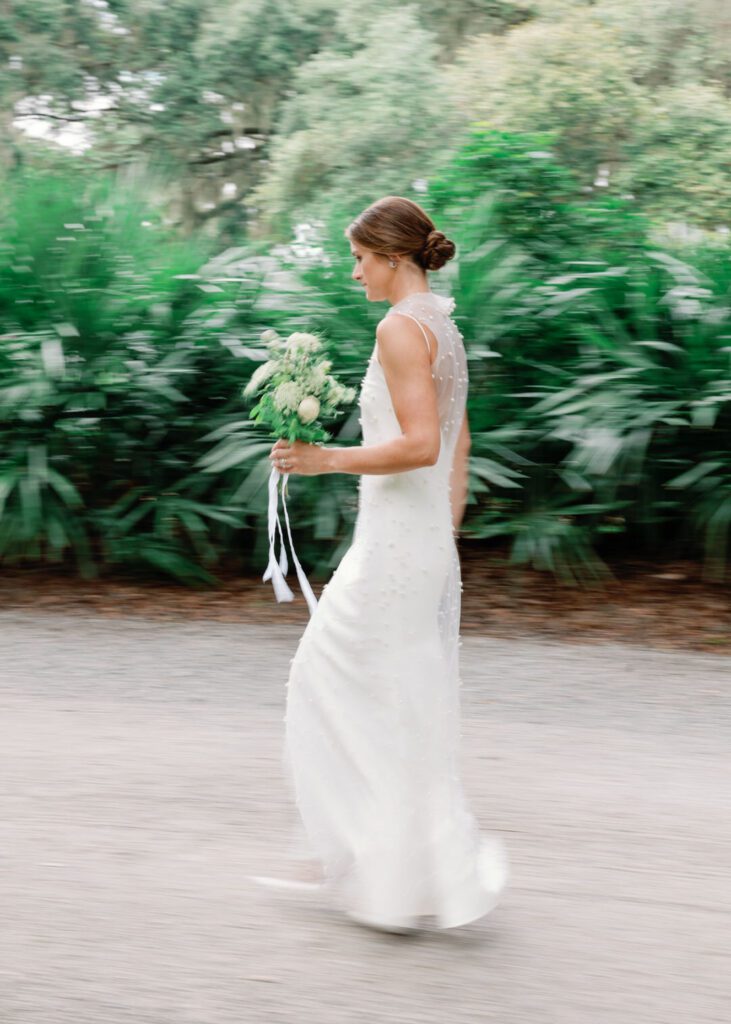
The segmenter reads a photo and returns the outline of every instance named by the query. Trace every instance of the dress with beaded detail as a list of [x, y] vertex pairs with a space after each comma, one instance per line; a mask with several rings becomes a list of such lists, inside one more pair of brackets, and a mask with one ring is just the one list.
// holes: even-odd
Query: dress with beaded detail
[[[404, 314], [429, 328], [438, 345], [432, 366], [438, 400], [441, 446], [435, 465], [393, 474], [361, 475], [354, 540], [324, 589], [291, 662], [287, 691], [285, 762], [311, 851], [323, 865], [326, 883], [341, 908], [359, 920], [387, 928], [415, 927], [421, 918], [433, 918], [439, 928], [454, 927], [479, 918], [494, 907], [508, 879], [507, 853], [499, 835], [480, 834], [465, 801], [459, 771], [459, 626], [461, 591], [460, 566], [451, 521], [450, 472], [465, 410], [468, 383], [467, 362], [461, 334], [451, 317], [455, 302], [430, 291], [412, 294], [392, 306], [386, 315]], [[386, 443], [402, 434], [375, 348], [362, 383], [359, 399], [363, 445]]]

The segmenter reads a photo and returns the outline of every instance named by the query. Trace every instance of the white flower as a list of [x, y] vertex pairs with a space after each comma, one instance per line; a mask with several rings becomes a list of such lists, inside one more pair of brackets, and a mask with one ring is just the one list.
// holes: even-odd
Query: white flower
[[292, 412], [296, 410], [302, 398], [302, 394], [300, 386], [295, 381], [286, 381], [278, 385], [274, 392], [272, 400], [276, 408], [284, 412]]
[[343, 399], [344, 387], [333, 378], [329, 376], [328, 381], [329, 385], [328, 392], [328, 400], [331, 405], [338, 405]]
[[295, 354], [313, 353], [319, 351], [322, 347], [321, 343], [318, 338], [311, 334], [299, 332], [295, 332], [288, 337], [286, 344], [286, 348], [290, 353]]
[[257, 367], [244, 390], [244, 395], [248, 396], [254, 393], [260, 386], [260, 385], [270, 377], [274, 371], [276, 365], [272, 359]]
[[278, 333], [272, 329], [268, 329], [261, 333], [260, 340], [265, 344], [269, 344], [279, 338]]
[[353, 402], [356, 396], [356, 390], [353, 388], [346, 387], [341, 384], [333, 377], [328, 377], [329, 386], [328, 391], [328, 401], [331, 405], [336, 406]]
[[327, 361], [322, 361], [314, 366], [310, 372], [309, 377], [310, 385], [313, 392], [319, 392], [323, 387], [327, 378], [327, 372], [331, 364]]
[[304, 423], [311, 423], [316, 419], [320, 411], [320, 402], [314, 395], [308, 395], [300, 402], [297, 410], [300, 420]]

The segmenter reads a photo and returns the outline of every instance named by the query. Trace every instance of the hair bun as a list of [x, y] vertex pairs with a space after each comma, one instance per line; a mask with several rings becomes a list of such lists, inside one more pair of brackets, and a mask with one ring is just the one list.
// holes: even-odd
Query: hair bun
[[456, 252], [456, 248], [453, 242], [445, 236], [443, 232], [436, 230], [431, 230], [424, 244], [421, 255], [422, 266], [428, 270], [438, 270], [449, 260], [453, 258]]

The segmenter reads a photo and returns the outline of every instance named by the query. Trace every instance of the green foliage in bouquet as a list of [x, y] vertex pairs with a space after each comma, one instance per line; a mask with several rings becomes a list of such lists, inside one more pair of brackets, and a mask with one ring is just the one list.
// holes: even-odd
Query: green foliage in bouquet
[[355, 389], [343, 386], [329, 372], [332, 365], [330, 360], [321, 358], [323, 347], [321, 340], [313, 334], [296, 332], [282, 339], [275, 330], [264, 331], [262, 339], [267, 345], [271, 357], [257, 368], [243, 391], [245, 398], [261, 390], [261, 398], [251, 411], [251, 420], [268, 427], [272, 435], [292, 441], [315, 443], [328, 440], [332, 437], [321, 421], [332, 420], [342, 412], [342, 406], [353, 402], [356, 395]]

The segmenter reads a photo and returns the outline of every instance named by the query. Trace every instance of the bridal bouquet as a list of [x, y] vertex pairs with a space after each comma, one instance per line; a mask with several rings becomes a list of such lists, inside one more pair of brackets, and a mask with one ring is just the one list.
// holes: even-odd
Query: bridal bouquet
[[[260, 393], [259, 401], [251, 410], [250, 417], [253, 421], [269, 427], [271, 434], [277, 438], [316, 444], [331, 438], [320, 418], [332, 419], [342, 411], [342, 407], [353, 402], [356, 396], [355, 389], [342, 386], [330, 373], [331, 361], [322, 357], [323, 349], [321, 341], [313, 334], [296, 332], [283, 339], [275, 330], [267, 330], [260, 337], [269, 350], [269, 359], [256, 369], [243, 391], [244, 398]], [[277, 601], [292, 601], [294, 596], [285, 579], [288, 569], [286, 550], [278, 511], [279, 479], [283, 476], [282, 503], [288, 536], [299, 582], [312, 615], [317, 602], [294, 550], [285, 496], [288, 475], [273, 467], [269, 481], [268, 530], [269, 534], [269, 562], [263, 577], [264, 582], [271, 578]], [[275, 541], [277, 530], [280, 538], [280, 558], [276, 558]]]
[[320, 417], [332, 418], [341, 412], [341, 406], [353, 403], [356, 394], [355, 389], [344, 387], [330, 374], [331, 360], [321, 358], [323, 344], [315, 335], [307, 333], [294, 333], [282, 339], [276, 331], [270, 330], [262, 334], [261, 339], [267, 346], [271, 357], [255, 371], [243, 392], [245, 398], [262, 391], [260, 399], [251, 411], [251, 420], [268, 426], [275, 437], [312, 443], [330, 439], [330, 435], [320, 421]]

